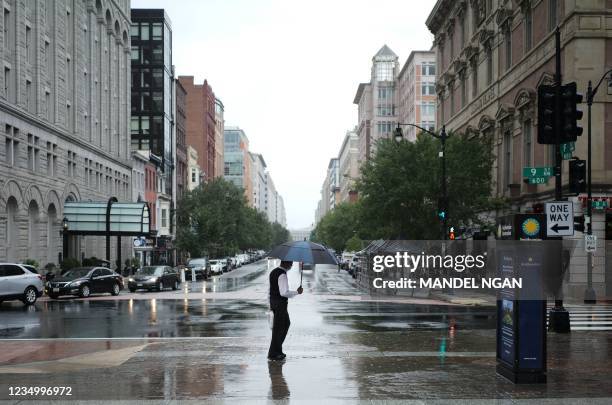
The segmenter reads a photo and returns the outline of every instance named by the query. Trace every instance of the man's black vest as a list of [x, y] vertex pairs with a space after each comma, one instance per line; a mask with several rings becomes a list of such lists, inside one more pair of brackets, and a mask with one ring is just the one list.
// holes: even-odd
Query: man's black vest
[[288, 304], [288, 298], [281, 296], [279, 289], [278, 280], [281, 275], [287, 273], [283, 268], [278, 267], [271, 271], [269, 278], [270, 286], [269, 295], [270, 293], [270, 304]]

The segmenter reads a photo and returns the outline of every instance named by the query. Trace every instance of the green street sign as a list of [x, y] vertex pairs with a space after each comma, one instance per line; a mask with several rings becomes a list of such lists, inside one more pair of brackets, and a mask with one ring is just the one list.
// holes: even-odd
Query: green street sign
[[575, 142], [569, 142], [567, 143], [562, 143], [560, 146], [562, 155], [563, 154], [570, 153], [574, 151], [575, 151]]
[[529, 177], [528, 179], [527, 177], [528, 183], [529, 184], [547, 184], [548, 180], [548, 177]]
[[[544, 178], [551, 177], [553, 172], [553, 167], [523, 167], [523, 178]], [[542, 183], [530, 183], [533, 184], [544, 184]]]
[[593, 199], [592, 204], [593, 209], [603, 209], [607, 208], [608, 205], [606, 200], [594, 200]]

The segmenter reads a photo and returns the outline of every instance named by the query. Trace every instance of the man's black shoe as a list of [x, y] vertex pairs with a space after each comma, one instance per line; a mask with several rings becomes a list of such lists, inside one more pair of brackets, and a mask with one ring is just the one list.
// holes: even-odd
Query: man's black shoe
[[268, 360], [276, 361], [280, 361], [284, 360], [286, 356], [285, 356], [281, 354], [280, 355], [270, 356], [268, 356]]

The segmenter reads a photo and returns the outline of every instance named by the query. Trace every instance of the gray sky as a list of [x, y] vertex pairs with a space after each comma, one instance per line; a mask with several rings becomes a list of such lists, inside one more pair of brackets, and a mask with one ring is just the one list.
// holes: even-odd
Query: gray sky
[[263, 154], [278, 191], [284, 198], [289, 229], [306, 227], [314, 222], [314, 213], [329, 159], [337, 155], [346, 131], [357, 124], [357, 109], [352, 103], [359, 82], [369, 82], [372, 57], [385, 42], [399, 57], [402, 66], [411, 50], [430, 49], [433, 39], [425, 25], [425, 21], [436, 0], [173, 0], [132, 0], [132, 8], [164, 8], [172, 21], [173, 31], [173, 61], [179, 75], [193, 75], [198, 83], [207, 78], [215, 93], [224, 102], [226, 125], [237, 125], [246, 131], [252, 151]]

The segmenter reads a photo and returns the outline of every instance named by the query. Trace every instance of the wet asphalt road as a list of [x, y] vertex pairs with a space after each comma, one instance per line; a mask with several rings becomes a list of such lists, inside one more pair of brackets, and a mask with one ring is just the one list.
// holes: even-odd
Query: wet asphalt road
[[[122, 294], [117, 298], [108, 296], [82, 300], [41, 301], [33, 308], [25, 309], [19, 304], [4, 304], [0, 310], [0, 399], [10, 400], [23, 399], [9, 396], [10, 386], [70, 386], [73, 396], [52, 399], [134, 399], [164, 400], [175, 399], [244, 400], [272, 400], [353, 401], [357, 399], [390, 399], [557, 398], [612, 397], [612, 386], [604, 382], [612, 367], [612, 335], [605, 332], [577, 333], [549, 336], [549, 384], [537, 386], [515, 386], [495, 375], [495, 321], [493, 308], [453, 306], [434, 301], [426, 305], [420, 301], [385, 302], [362, 296], [347, 273], [324, 267], [303, 274], [305, 293], [291, 300], [289, 306], [292, 324], [284, 348], [289, 358], [283, 363], [267, 362], [266, 355], [270, 334], [267, 319], [267, 269], [264, 262], [244, 267], [217, 279], [173, 292]], [[290, 288], [299, 286], [299, 271], [290, 271]]]

